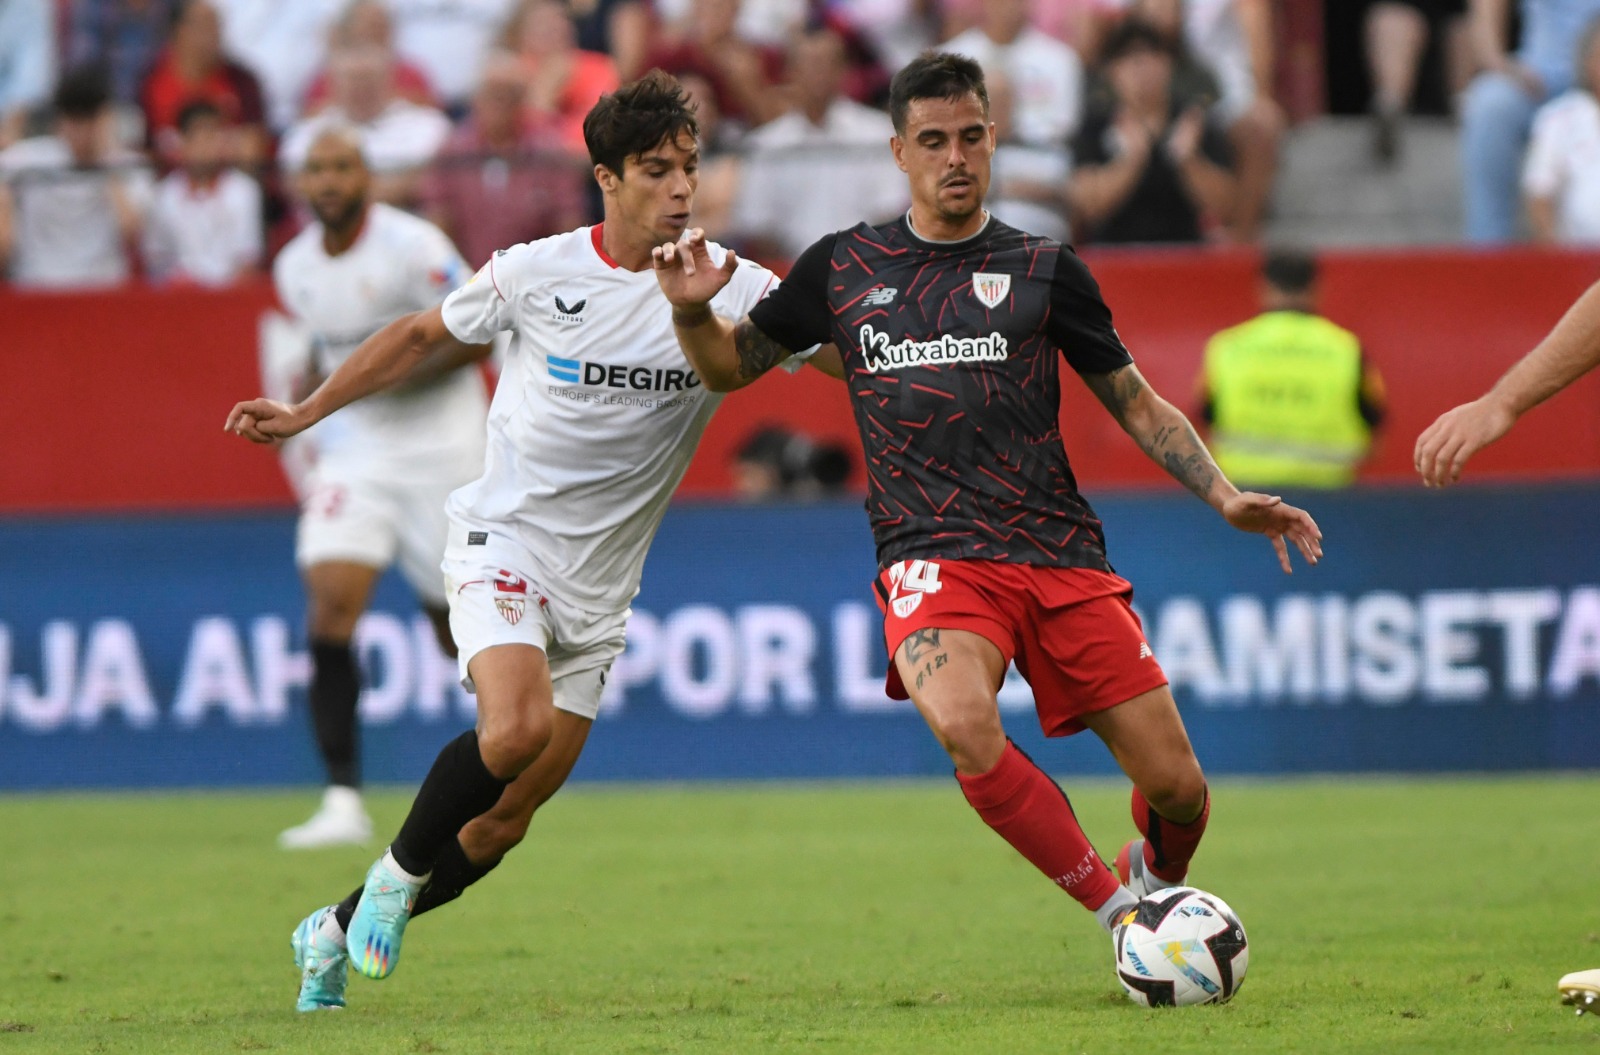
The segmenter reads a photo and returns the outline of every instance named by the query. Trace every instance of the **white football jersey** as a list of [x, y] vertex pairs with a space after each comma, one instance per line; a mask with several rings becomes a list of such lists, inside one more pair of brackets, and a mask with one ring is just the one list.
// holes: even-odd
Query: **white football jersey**
[[[325, 377], [345, 361], [364, 339], [402, 315], [435, 307], [469, 275], [469, 269], [448, 237], [433, 224], [385, 204], [372, 204], [358, 239], [343, 253], [330, 257], [324, 249], [322, 227], [313, 223], [283, 248], [273, 267], [279, 299], [313, 334], [315, 367]], [[432, 382], [380, 392], [342, 408], [314, 429], [318, 461], [381, 476], [398, 472], [433, 477], [476, 473], [482, 464], [488, 400], [481, 374], [471, 368], [455, 370]]]
[[[650, 269], [632, 272], [616, 265], [602, 251], [600, 225], [498, 251], [468, 283], [444, 301], [443, 320], [458, 339], [479, 344], [508, 329], [515, 334], [490, 411], [485, 475], [453, 493], [448, 504], [454, 527], [513, 534], [534, 557], [540, 586], [581, 609], [619, 611], [636, 595], [648, 547], [720, 396], [705, 389], [680, 350], [671, 321], [671, 309]], [[758, 265], [743, 261], [711, 306], [720, 316], [739, 320], [776, 284], [776, 275]], [[710, 257], [720, 266], [725, 250], [712, 243]]]

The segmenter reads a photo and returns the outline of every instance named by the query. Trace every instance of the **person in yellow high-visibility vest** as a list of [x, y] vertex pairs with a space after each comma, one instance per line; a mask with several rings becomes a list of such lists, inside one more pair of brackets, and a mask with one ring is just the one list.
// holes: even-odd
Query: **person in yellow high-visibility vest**
[[1199, 385], [1203, 419], [1211, 430], [1209, 445], [1225, 475], [1255, 487], [1338, 488], [1352, 483], [1358, 466], [1371, 452], [1374, 431], [1381, 423], [1385, 411], [1382, 379], [1365, 357], [1358, 337], [1317, 314], [1317, 263], [1311, 255], [1295, 250], [1269, 251], [1261, 266], [1263, 314], [1217, 334], [1208, 341]]

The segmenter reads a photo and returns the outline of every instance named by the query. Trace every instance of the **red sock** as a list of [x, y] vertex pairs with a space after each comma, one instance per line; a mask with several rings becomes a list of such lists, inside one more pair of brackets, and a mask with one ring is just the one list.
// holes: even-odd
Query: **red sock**
[[956, 774], [966, 798], [987, 824], [1060, 887], [1091, 911], [1100, 908], [1118, 889], [1121, 883], [1095, 852], [1079, 824], [1063, 790], [1009, 740], [1000, 759], [989, 772], [976, 776]]
[[1148, 870], [1163, 881], [1180, 884], [1186, 876], [1189, 864], [1204, 833], [1208, 821], [1210, 802], [1207, 788], [1200, 815], [1186, 824], [1178, 824], [1163, 817], [1154, 810], [1136, 786], [1132, 794], [1132, 815], [1137, 828], [1145, 837], [1144, 859]]

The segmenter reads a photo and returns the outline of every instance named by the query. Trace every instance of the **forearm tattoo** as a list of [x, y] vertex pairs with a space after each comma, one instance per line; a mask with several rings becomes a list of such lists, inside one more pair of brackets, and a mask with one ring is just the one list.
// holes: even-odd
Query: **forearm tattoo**
[[1168, 411], [1162, 424], [1147, 433], [1129, 426], [1129, 410], [1135, 402], [1147, 393], [1148, 387], [1134, 366], [1125, 366], [1108, 374], [1088, 379], [1091, 389], [1153, 461], [1160, 465], [1175, 479], [1199, 497], [1207, 498], [1220, 472], [1206, 447], [1188, 420], [1152, 393], [1148, 395]]
[[752, 380], [769, 370], [791, 354], [786, 348], [774, 341], [747, 318], [742, 320], [735, 326], [734, 340], [738, 358], [738, 374], [741, 379]]
[[1137, 437], [1142, 448], [1175, 479], [1201, 498], [1207, 498], [1219, 472], [1212, 457], [1190, 423], [1179, 414], [1178, 421], [1161, 426], [1148, 436]]
[[947, 665], [949, 661], [948, 653], [942, 650], [939, 629], [920, 629], [912, 632], [906, 639], [904, 644], [907, 666], [918, 671], [913, 686], [919, 691], [935, 671]]

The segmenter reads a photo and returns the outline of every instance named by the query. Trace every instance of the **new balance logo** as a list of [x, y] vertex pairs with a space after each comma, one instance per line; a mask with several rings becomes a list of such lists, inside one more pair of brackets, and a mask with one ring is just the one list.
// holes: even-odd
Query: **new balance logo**
[[884, 287], [880, 286], [872, 291], [863, 298], [861, 304], [868, 306], [883, 306], [892, 303], [897, 297], [898, 289], [894, 287]]
[[1138, 658], [1142, 660], [1145, 659], [1154, 659], [1153, 652], [1147, 642], [1141, 641]]

